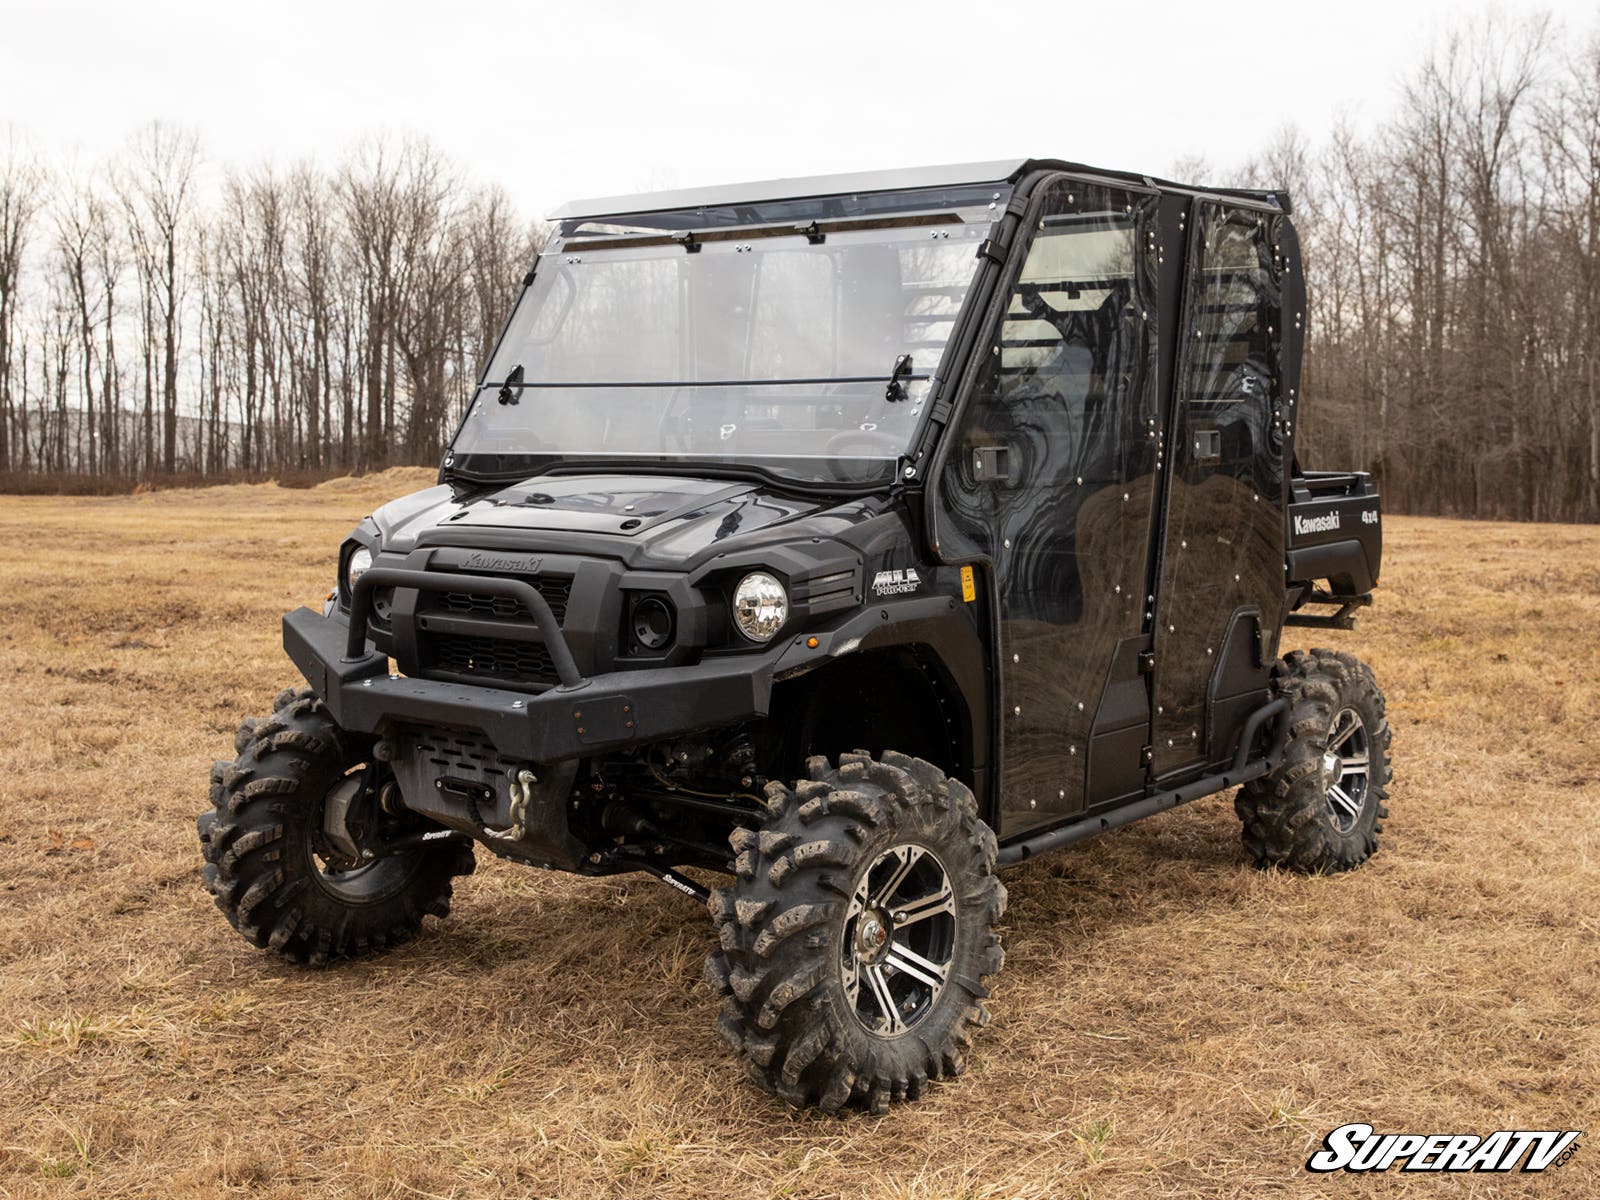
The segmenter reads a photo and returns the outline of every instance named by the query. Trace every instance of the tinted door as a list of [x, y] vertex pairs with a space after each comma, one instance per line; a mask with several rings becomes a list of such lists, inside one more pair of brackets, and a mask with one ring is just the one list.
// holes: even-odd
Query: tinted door
[[942, 478], [947, 554], [991, 559], [997, 600], [999, 674], [1002, 696], [1000, 833], [1006, 837], [1083, 810], [1091, 743], [1122, 757], [1142, 785], [1140, 750], [1148, 739], [1148, 694], [1140, 677], [1131, 709], [1137, 729], [1122, 730], [1115, 748], [1091, 737], [1111, 676], [1120, 645], [1141, 635], [1157, 461], [1154, 250], [1147, 232], [1157, 204], [1153, 195], [1062, 178], [1047, 185], [1032, 215], [1030, 248], [1006, 287], [1004, 303], [956, 428]]
[[1272, 250], [1281, 216], [1199, 199], [1193, 206], [1175, 395], [1173, 465], [1162, 551], [1155, 638], [1154, 774], [1159, 778], [1231, 756], [1240, 714], [1259, 704], [1274, 657], [1284, 595], [1283, 437], [1279, 412], [1283, 337], [1281, 278]]

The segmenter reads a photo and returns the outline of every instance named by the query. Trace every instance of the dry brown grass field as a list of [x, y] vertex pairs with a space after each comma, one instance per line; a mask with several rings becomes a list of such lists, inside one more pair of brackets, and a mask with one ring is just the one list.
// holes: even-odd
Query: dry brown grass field
[[99, 1197], [939, 1197], [1004, 1198], [1351, 1195], [1600, 1195], [1600, 1144], [1542, 1176], [1310, 1177], [1301, 1165], [1329, 1128], [1356, 1119], [1399, 1133], [1598, 1128], [1600, 1087], [1600, 529], [1391, 519], [1381, 599], [1357, 632], [1316, 637], [1368, 657], [1389, 697], [1397, 776], [1383, 851], [1362, 871], [1313, 880], [1250, 869], [1227, 800], [1205, 800], [1014, 871], [993, 1023], [965, 1076], [884, 1117], [801, 1115], [751, 1089], [714, 1031], [715, 1001], [698, 980], [711, 929], [699, 907], [648, 879], [578, 880], [487, 863], [458, 885], [454, 915], [393, 956], [319, 971], [295, 969], [250, 948], [228, 928], [200, 887], [193, 818], [236, 724], [294, 678], [277, 640], [280, 612], [323, 594], [340, 537], [376, 503], [426, 481], [425, 472], [397, 472], [300, 491], [257, 485], [103, 498], [0, 497], [0, 1194]]

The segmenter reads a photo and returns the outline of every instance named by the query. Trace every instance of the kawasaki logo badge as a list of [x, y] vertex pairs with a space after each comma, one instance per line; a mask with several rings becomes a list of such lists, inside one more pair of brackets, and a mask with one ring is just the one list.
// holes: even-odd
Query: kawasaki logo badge
[[1341, 524], [1340, 515], [1336, 510], [1320, 516], [1306, 517], [1295, 515], [1294, 520], [1294, 531], [1298, 535], [1321, 533], [1340, 530]]
[[1384, 1171], [1404, 1159], [1403, 1171], [1433, 1171], [1455, 1173], [1492, 1172], [1542, 1172], [1552, 1165], [1563, 1166], [1577, 1151], [1581, 1130], [1502, 1130], [1483, 1136], [1459, 1134], [1377, 1134], [1372, 1125], [1351, 1122], [1332, 1131], [1323, 1141], [1324, 1149], [1312, 1155], [1305, 1165], [1311, 1172], [1326, 1173], [1341, 1170], [1355, 1172]]
[[478, 552], [473, 552], [466, 555], [458, 565], [462, 569], [482, 571], [538, 573], [541, 563], [540, 558], [524, 555], [507, 555]]
[[872, 586], [873, 594], [880, 596], [902, 594], [916, 591], [920, 586], [921, 580], [915, 569], [907, 568], [881, 571], [876, 574]]

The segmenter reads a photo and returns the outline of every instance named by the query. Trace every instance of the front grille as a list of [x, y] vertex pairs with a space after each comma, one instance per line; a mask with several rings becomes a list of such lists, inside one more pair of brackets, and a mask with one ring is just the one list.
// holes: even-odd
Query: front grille
[[426, 655], [432, 670], [456, 675], [519, 685], [557, 683], [557, 675], [550, 655], [544, 644], [456, 634], [434, 633], [426, 637]]
[[[509, 621], [531, 623], [533, 617], [513, 598], [468, 592], [448, 592], [439, 594], [438, 610], [465, 615], [488, 617]], [[571, 580], [541, 577], [530, 580], [548, 604], [558, 625], [564, 624], [571, 585]]]
[[[419, 594], [418, 613], [424, 619], [417, 630], [418, 674], [478, 681], [515, 689], [540, 690], [559, 682], [552, 658], [544, 643], [528, 640], [536, 619], [513, 598], [465, 590]], [[558, 628], [564, 625], [573, 581], [569, 575], [516, 576], [536, 588], [549, 606]], [[466, 627], [448, 629], [449, 620]]]

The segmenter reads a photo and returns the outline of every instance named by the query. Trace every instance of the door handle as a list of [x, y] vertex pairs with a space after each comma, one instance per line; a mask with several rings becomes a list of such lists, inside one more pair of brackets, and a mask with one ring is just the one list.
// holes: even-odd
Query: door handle
[[1010, 447], [1005, 446], [979, 446], [972, 449], [972, 470], [975, 481], [979, 483], [1006, 483], [1013, 482]]

